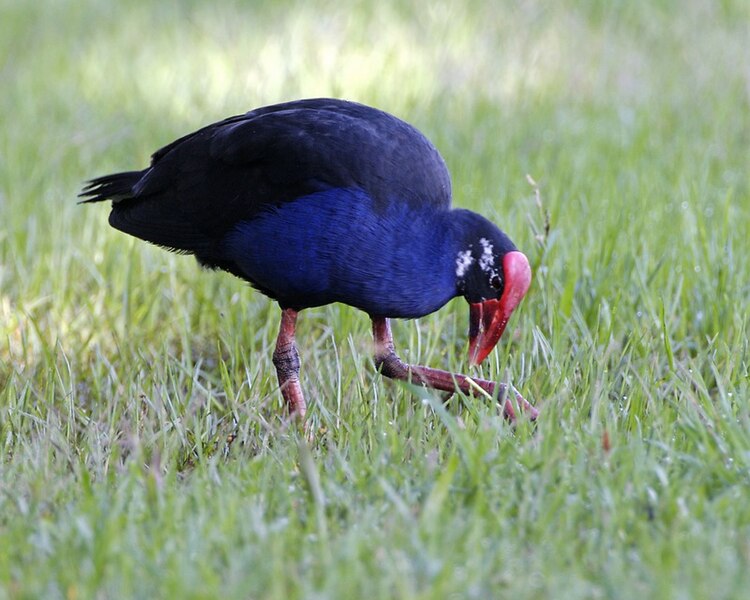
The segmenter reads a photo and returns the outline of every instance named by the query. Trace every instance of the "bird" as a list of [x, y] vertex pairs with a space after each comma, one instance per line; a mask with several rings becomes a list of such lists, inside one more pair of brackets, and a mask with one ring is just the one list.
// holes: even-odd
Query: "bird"
[[[395, 352], [390, 320], [419, 318], [436, 311], [458, 295], [469, 302], [469, 358], [472, 365], [480, 364], [497, 344], [510, 317], [528, 291], [533, 275], [527, 258], [501, 229], [478, 213], [452, 206], [451, 178], [445, 162], [436, 147], [415, 127], [384, 111], [352, 101], [314, 97], [266, 106], [207, 125], [174, 141], [153, 153], [148, 168], [111, 174], [88, 180], [79, 195], [80, 203], [111, 201], [109, 224], [117, 230], [175, 252], [193, 255], [202, 267], [223, 270], [242, 279], [279, 304], [282, 316], [272, 360], [289, 417], [304, 420], [308, 408], [300, 381], [300, 363], [295, 333], [299, 311], [338, 302], [364, 311], [372, 321], [375, 366], [381, 375], [452, 393], [504, 395], [504, 416], [515, 421], [516, 413], [505, 385], [418, 365], [405, 364]], [[514, 390], [519, 408], [533, 420], [539, 412]]]

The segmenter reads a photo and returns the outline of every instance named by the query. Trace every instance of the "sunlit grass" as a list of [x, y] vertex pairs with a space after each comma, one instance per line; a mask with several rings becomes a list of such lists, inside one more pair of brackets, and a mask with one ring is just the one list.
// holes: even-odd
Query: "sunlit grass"
[[[742, 597], [748, 587], [750, 448], [747, 240], [750, 236], [750, 73], [746, 65], [750, 4], [697, 0], [693, 2], [437, 3], [413, 7], [401, 2], [129, 3], [0, 3], [0, 409], [0, 597], [498, 597]], [[228, 274], [201, 272], [191, 259], [166, 253], [108, 228], [106, 207], [74, 204], [83, 179], [145, 165], [150, 153], [175, 137], [219, 118], [275, 101], [327, 94], [374, 104], [416, 124], [438, 145], [452, 171], [455, 203], [478, 210], [500, 224], [529, 256], [535, 271], [533, 287], [482, 374], [517, 385], [544, 412], [535, 429], [523, 423], [514, 431], [483, 401], [454, 397], [445, 408], [430, 393], [384, 381], [373, 371], [368, 318], [352, 309], [337, 305], [303, 312], [299, 330], [302, 376], [318, 436], [311, 448], [283, 425], [271, 355], [279, 319], [276, 306]], [[458, 299], [433, 316], [393, 325], [398, 350], [409, 360], [465, 371], [466, 304]]]

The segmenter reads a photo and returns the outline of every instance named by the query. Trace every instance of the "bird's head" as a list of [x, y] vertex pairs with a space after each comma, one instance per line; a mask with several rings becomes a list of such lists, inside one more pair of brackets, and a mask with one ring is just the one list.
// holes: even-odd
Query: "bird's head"
[[517, 250], [509, 238], [493, 224], [482, 217], [467, 211], [471, 223], [463, 228], [460, 249], [455, 258], [457, 282], [459, 291], [470, 304], [469, 355], [471, 364], [479, 364], [487, 357], [499, 340], [511, 315], [528, 290], [531, 282], [531, 270], [526, 256]]

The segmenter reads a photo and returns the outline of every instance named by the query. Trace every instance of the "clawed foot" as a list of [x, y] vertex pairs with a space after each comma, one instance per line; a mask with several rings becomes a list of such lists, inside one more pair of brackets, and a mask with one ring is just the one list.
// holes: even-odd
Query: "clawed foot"
[[518, 408], [530, 421], [535, 422], [539, 415], [539, 411], [533, 406], [516, 390], [512, 389], [513, 394], [515, 397], [515, 406], [511, 399], [506, 397], [503, 403], [503, 415], [510, 422], [515, 423], [517, 419], [516, 408]]
[[434, 389], [453, 394], [457, 389], [467, 395], [483, 395], [501, 400], [503, 404], [503, 415], [511, 422], [517, 421], [517, 413], [515, 404], [508, 396], [508, 392], [512, 391], [518, 409], [532, 421], [537, 419], [539, 412], [520, 395], [515, 389], [509, 390], [507, 385], [417, 365], [409, 365], [403, 362], [395, 352], [390, 325], [388, 319], [373, 317], [373, 334], [375, 342], [375, 365], [382, 375], [390, 378], [418, 383]]

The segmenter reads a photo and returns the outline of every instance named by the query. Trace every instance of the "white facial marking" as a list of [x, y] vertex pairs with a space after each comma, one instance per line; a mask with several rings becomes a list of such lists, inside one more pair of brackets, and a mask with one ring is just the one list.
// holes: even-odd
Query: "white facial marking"
[[462, 278], [465, 274], [468, 269], [474, 261], [474, 259], [471, 255], [471, 251], [469, 250], [458, 252], [456, 260], [456, 273], [457, 277]]
[[494, 266], [493, 245], [485, 238], [481, 238], [480, 243], [483, 249], [482, 254], [479, 260], [479, 265], [481, 269], [485, 272], [490, 272]]

